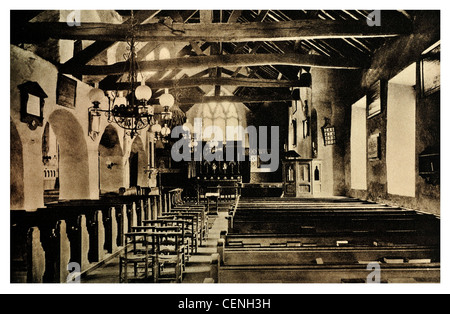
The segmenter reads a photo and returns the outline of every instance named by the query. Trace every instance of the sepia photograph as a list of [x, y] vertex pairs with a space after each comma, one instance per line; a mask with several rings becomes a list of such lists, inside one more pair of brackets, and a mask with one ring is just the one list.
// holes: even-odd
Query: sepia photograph
[[[199, 9], [10, 10], [9, 66], [10, 70], [10, 186], [9, 194], [10, 284], [110, 284], [116, 287], [137, 284], [152, 286], [196, 284], [212, 288], [226, 284], [257, 284], [262, 287], [277, 284], [369, 284], [441, 284], [441, 96], [440, 92], [441, 10], [283, 9]], [[248, 308], [248, 303], [223, 300], [223, 308]], [[186, 299], [177, 306], [187, 308], [196, 303]], [[264, 306], [271, 301], [260, 299], [250, 304]], [[209, 310], [213, 303], [198, 303]]]

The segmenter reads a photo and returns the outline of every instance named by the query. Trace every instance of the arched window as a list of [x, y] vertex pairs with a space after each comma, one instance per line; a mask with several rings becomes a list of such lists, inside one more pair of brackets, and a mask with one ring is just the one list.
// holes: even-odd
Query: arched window
[[[202, 111], [203, 131], [210, 126], [214, 126], [218, 127], [222, 130], [223, 138], [222, 140], [232, 141], [236, 141], [241, 140], [241, 134], [236, 135], [233, 131], [233, 133], [227, 132], [227, 127], [236, 127], [240, 126], [240, 121], [237, 108], [234, 103], [207, 103], [202, 105]], [[204, 138], [204, 140], [210, 140], [210, 138]]]

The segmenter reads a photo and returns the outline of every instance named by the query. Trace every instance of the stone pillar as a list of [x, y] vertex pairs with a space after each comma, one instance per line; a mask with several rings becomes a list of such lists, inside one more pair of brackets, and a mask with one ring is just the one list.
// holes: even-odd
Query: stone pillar
[[43, 278], [45, 271], [45, 252], [42, 246], [40, 238], [40, 231], [38, 227], [33, 227], [29, 229], [27, 236], [27, 283], [43, 283]]

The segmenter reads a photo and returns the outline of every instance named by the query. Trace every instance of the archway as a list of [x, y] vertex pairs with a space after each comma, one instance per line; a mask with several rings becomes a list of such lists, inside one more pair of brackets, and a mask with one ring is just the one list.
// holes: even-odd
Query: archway
[[24, 173], [23, 154], [23, 150], [21, 138], [13, 121], [10, 119], [10, 205], [11, 209], [23, 209], [24, 203]]
[[56, 109], [49, 117], [49, 122], [59, 144], [59, 174], [60, 190], [59, 199], [89, 199], [90, 196], [88, 151], [82, 127], [72, 113], [63, 109]]
[[99, 155], [99, 167], [100, 193], [102, 194], [110, 192], [117, 192], [119, 188], [124, 186], [123, 179], [123, 154], [118, 134], [114, 126], [108, 125], [105, 129], [100, 141], [98, 149]]
[[148, 164], [148, 160], [143, 143], [139, 136], [135, 138], [132, 144], [129, 158], [128, 163], [129, 161], [129, 187], [140, 186], [147, 186], [147, 178], [145, 170]]

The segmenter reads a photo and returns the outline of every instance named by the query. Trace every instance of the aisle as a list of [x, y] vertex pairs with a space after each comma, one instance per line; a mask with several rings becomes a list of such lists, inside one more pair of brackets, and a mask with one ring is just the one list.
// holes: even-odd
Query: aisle
[[217, 253], [217, 243], [220, 236], [220, 232], [223, 230], [227, 230], [227, 223], [226, 217], [228, 213], [221, 210], [216, 218], [209, 218], [214, 220], [212, 227], [209, 231], [209, 235], [207, 240], [204, 244], [203, 247], [199, 247], [198, 254], [192, 256], [190, 260], [187, 264], [186, 271], [184, 278], [183, 283], [203, 283], [204, 279], [210, 277], [210, 270], [211, 254]]
[[[228, 213], [225, 208], [220, 210], [219, 215], [210, 217], [210, 222], [211, 227], [207, 241], [204, 242], [202, 247], [198, 247], [198, 253], [192, 256], [186, 266], [186, 271], [184, 275], [183, 283], [203, 283], [204, 279], [209, 277], [210, 273], [210, 268], [211, 254], [217, 253], [217, 242], [220, 237], [220, 232], [227, 229], [227, 222], [226, 217]], [[105, 264], [89, 273], [81, 279], [81, 283], [97, 283], [108, 284], [119, 283], [119, 257], [117, 256], [105, 263]]]

